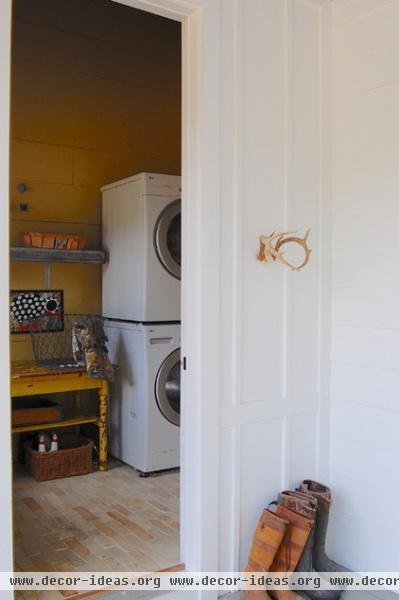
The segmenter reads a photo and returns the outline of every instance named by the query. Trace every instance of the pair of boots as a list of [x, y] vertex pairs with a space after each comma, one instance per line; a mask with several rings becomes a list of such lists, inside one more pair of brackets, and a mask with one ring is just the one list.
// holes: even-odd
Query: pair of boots
[[[331, 501], [331, 492], [328, 487], [311, 480], [304, 480], [297, 491], [286, 491], [279, 494], [276, 512], [265, 509], [262, 514], [256, 529], [247, 565], [246, 571], [292, 572], [296, 570], [301, 572], [326, 571], [345, 571], [345, 568], [331, 560], [326, 554], [325, 547]], [[330, 591], [316, 590], [307, 591], [307, 595], [295, 593], [290, 590], [271, 591], [272, 596], [277, 600], [298, 600], [309, 597], [313, 600], [336, 600], [341, 596], [341, 591], [334, 590]], [[246, 600], [266, 600], [271, 598], [264, 590], [245, 592]]]
[[[311, 532], [315, 520], [302, 515], [279, 503], [275, 513], [266, 508], [262, 513], [255, 532], [245, 572], [291, 572], [295, 570]], [[274, 600], [300, 600], [300, 596], [290, 590], [276, 590], [272, 592]], [[245, 591], [245, 600], [270, 600], [270, 595], [265, 591], [261, 590]]]

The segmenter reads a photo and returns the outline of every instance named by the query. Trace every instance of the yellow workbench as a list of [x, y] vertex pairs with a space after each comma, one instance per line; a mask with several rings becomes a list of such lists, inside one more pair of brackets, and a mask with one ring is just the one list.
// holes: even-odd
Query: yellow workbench
[[78, 395], [81, 390], [97, 390], [99, 402], [98, 414], [93, 416], [76, 416], [56, 422], [30, 425], [16, 426], [12, 428], [12, 432], [16, 433], [54, 428], [58, 428], [87, 423], [93, 423], [97, 425], [99, 430], [99, 468], [103, 471], [107, 470], [107, 427], [108, 405], [108, 381], [104, 379], [95, 379], [88, 376], [85, 368], [49, 368], [38, 364], [32, 361], [18, 361], [12, 362], [11, 375], [11, 397], [20, 397], [51, 394], [53, 393], [74, 392]]

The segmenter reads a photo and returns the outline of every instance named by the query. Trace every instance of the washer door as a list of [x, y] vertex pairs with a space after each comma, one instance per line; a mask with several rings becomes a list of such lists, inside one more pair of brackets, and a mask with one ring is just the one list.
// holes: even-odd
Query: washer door
[[158, 407], [163, 416], [173, 425], [180, 426], [180, 349], [177, 349], [168, 356], [161, 365], [158, 371], [155, 382], [155, 396]]
[[163, 267], [175, 278], [181, 279], [181, 200], [176, 200], [166, 206], [157, 219], [154, 230], [154, 247], [158, 258]]

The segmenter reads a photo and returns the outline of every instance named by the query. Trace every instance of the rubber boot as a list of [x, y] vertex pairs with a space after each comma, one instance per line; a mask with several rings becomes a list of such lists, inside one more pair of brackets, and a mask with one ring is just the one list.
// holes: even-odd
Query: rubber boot
[[[262, 513], [257, 525], [250, 550], [247, 565], [245, 569], [246, 572], [265, 572], [269, 571], [278, 550], [286, 534], [288, 522], [273, 512], [265, 509]], [[246, 590], [242, 593], [245, 600], [270, 600], [269, 594], [264, 590]]]
[[[277, 504], [276, 514], [280, 517], [289, 522], [287, 532], [281, 545], [270, 568], [270, 572], [294, 572], [314, 524], [314, 516], [309, 518], [290, 509], [283, 505]], [[269, 593], [276, 600], [300, 600], [307, 596], [296, 593], [291, 590], [277, 590]], [[289, 496], [286, 493], [285, 497]]]
[[341, 572], [349, 570], [328, 557], [325, 550], [330, 508], [332, 501], [330, 488], [318, 482], [311, 480], [304, 480], [300, 487], [300, 491], [317, 499], [318, 503], [313, 546], [313, 566], [316, 571], [321, 572]]
[[[313, 564], [313, 554], [314, 538], [315, 528], [313, 528], [311, 533], [305, 546], [304, 551], [296, 569], [298, 572], [302, 572], [317, 575], [319, 574], [314, 571]], [[307, 590], [306, 593], [311, 600], [339, 600], [344, 590]]]
[[[345, 571], [348, 570], [328, 558], [325, 552], [325, 543], [327, 531], [329, 511], [331, 503], [331, 491], [327, 486], [311, 480], [304, 480], [299, 488], [300, 492], [317, 500], [317, 510], [315, 526], [309, 538], [300, 561], [297, 568], [298, 571], [311, 573], [314, 571]], [[307, 593], [311, 600], [338, 600], [341, 596], [344, 590], [308, 590]], [[316, 539], [318, 543], [316, 547]]]

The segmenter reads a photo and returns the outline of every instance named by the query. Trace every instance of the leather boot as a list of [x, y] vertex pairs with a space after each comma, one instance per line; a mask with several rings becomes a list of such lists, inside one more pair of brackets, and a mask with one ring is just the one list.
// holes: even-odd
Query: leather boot
[[[280, 517], [289, 522], [287, 532], [271, 566], [269, 571], [278, 572], [294, 572], [310, 534], [312, 528], [314, 524], [314, 508], [313, 511], [313, 516], [308, 517], [298, 513], [290, 509], [283, 505], [278, 504], [276, 514]], [[291, 590], [277, 590], [271, 592], [271, 596], [276, 600], [300, 600], [307, 596], [296, 593]], [[284, 497], [290, 497], [287, 493]]]
[[[300, 514], [313, 520], [315, 524], [318, 501], [310, 495], [297, 491], [287, 490], [279, 494], [278, 503]], [[314, 526], [313, 526], [297, 566], [296, 570], [300, 572], [313, 572], [313, 565], [312, 560], [314, 533]]]
[[294, 572], [296, 568], [310, 534], [312, 528], [314, 524], [314, 518], [306, 517], [282, 505], [277, 505], [276, 514], [281, 518], [289, 522], [287, 533], [280, 547], [277, 552], [272, 564], [270, 571]]
[[316, 518], [317, 503], [317, 499], [313, 498], [313, 497], [298, 491], [286, 490], [280, 493], [278, 497], [278, 504], [302, 515], [310, 519], [314, 522]]
[[[279, 496], [278, 500], [279, 504], [283, 505], [307, 517], [312, 518], [315, 522], [318, 503], [316, 498], [302, 492], [294, 491], [284, 491]], [[309, 573], [313, 573], [313, 552], [315, 527], [313, 526], [295, 571]], [[311, 600], [338, 600], [341, 595], [341, 590], [308, 590], [306, 593]]]
[[[274, 512], [265, 509], [262, 513], [257, 525], [250, 550], [247, 565], [245, 569], [246, 572], [268, 572], [277, 552], [286, 534], [288, 522], [280, 517]], [[264, 590], [245, 590], [243, 594], [245, 600], [270, 600], [269, 594]]]
[[313, 566], [316, 571], [321, 572], [341, 572], [349, 570], [337, 563], [328, 557], [325, 549], [328, 525], [330, 508], [332, 501], [330, 488], [318, 482], [311, 480], [304, 480], [301, 485], [299, 491], [316, 498], [318, 502], [313, 547]]

